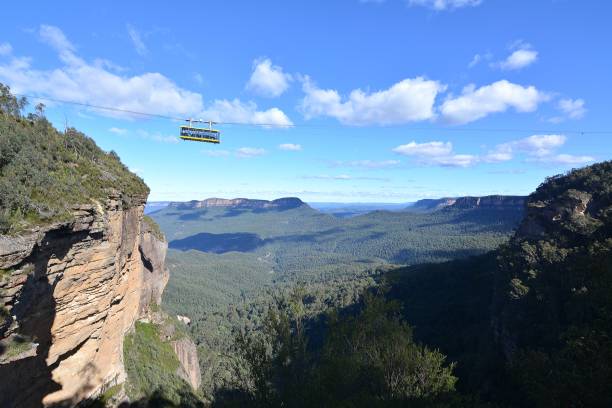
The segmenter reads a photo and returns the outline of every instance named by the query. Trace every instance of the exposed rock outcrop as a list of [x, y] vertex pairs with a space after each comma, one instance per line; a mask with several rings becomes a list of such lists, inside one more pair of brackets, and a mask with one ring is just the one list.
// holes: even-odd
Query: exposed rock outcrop
[[200, 387], [201, 381], [201, 375], [196, 345], [188, 338], [181, 338], [183, 339], [176, 340], [171, 343], [181, 365], [177, 374], [191, 385], [194, 390], [196, 390]]
[[[138, 318], [148, 313], [152, 305], [158, 305], [169, 276], [164, 264], [167, 243], [161, 240], [142, 222], [145, 197], [130, 200], [131, 206], [125, 209], [120, 196], [111, 196], [105, 204], [85, 205], [75, 208], [73, 221], [51, 225], [19, 237], [0, 237], [0, 305], [7, 318], [5, 324], [0, 324], [0, 355], [0, 406], [34, 407], [59, 403], [73, 405], [86, 398], [95, 396], [110, 386], [124, 382], [126, 376], [123, 364], [123, 337]], [[37, 350], [35, 355], [18, 352], [28, 348]]]
[[[561, 339], [568, 327], [576, 329], [604, 311], [608, 305], [600, 299], [607, 299], [609, 295], [596, 294], [607, 284], [601, 282], [609, 277], [612, 227], [612, 196], [609, 189], [612, 184], [612, 162], [604, 162], [548, 179], [527, 200], [525, 216], [511, 240], [502, 250], [499, 260], [501, 269], [496, 287], [493, 323], [497, 338], [507, 359], [511, 362], [517, 350], [528, 348], [538, 348], [553, 349], [561, 344]], [[590, 311], [577, 313], [582, 308]]]
[[479, 208], [511, 208], [522, 209], [525, 204], [525, 196], [514, 196], [492, 195], [491, 196], [475, 197], [469, 196], [452, 198], [428, 199], [419, 200], [415, 204], [408, 208], [409, 210], [430, 211], [434, 211], [446, 208], [458, 208], [462, 209]]

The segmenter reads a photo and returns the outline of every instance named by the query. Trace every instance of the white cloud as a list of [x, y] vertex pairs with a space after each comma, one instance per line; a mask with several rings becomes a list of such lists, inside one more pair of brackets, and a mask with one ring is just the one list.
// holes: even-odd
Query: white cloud
[[3, 43], [0, 43], [0, 56], [6, 56], [11, 54], [12, 52], [12, 47], [10, 43], [5, 43], [7, 42]]
[[398, 160], [383, 160], [379, 161], [373, 160], [355, 160], [351, 161], [336, 161], [332, 163], [332, 167], [352, 167], [368, 169], [379, 169], [392, 167], [397, 166], [401, 162]]
[[553, 156], [540, 160], [541, 161], [552, 164], [565, 165], [582, 165], [590, 163], [597, 160], [593, 157], [584, 155], [576, 156], [578, 155], [562, 154], [557, 155]]
[[450, 97], [446, 99], [440, 108], [443, 118], [450, 123], [463, 124], [471, 122], [482, 118], [493, 113], [503, 112], [513, 107], [517, 112], [530, 112], [535, 111], [540, 103], [549, 99], [548, 95], [540, 91], [533, 86], [523, 86], [512, 83], [506, 80], [501, 80], [491, 84], [477, 88], [473, 84], [465, 87], [461, 95], [457, 97]]
[[160, 73], [148, 73], [129, 77], [121, 76], [109, 71], [102, 65], [89, 64], [74, 54], [74, 47], [57, 27], [41, 26], [39, 33], [41, 38], [58, 51], [60, 59], [64, 64], [61, 68], [46, 70], [38, 70], [32, 67], [28, 58], [14, 58], [6, 64], [0, 64], [0, 80], [9, 84], [16, 93], [39, 93], [54, 98], [135, 111], [150, 112], [162, 114], [190, 114], [203, 110], [202, 95], [182, 89]]
[[195, 74], [194, 75], [194, 80], [200, 85], [202, 85], [204, 82], [204, 80], [201, 74], [197, 73]]
[[546, 135], [534, 135], [500, 144], [486, 154], [482, 155], [476, 154], [458, 154], [453, 151], [453, 145], [449, 142], [439, 142], [439, 141], [420, 143], [413, 142], [396, 147], [393, 151], [400, 154], [414, 157], [417, 163], [425, 165], [431, 165], [455, 167], [469, 167], [479, 163], [497, 163], [510, 161], [520, 154], [525, 157], [525, 161], [550, 164], [565, 165], [575, 165], [584, 164], [595, 161], [593, 157], [584, 155], [580, 156], [565, 154], [558, 154], [557, 151], [566, 143], [567, 139], [564, 135], [548, 134]]
[[405, 79], [384, 90], [368, 93], [358, 89], [353, 90], [344, 101], [337, 90], [329, 89], [320, 89], [306, 76], [303, 81], [303, 89], [305, 96], [301, 103], [301, 109], [307, 119], [319, 116], [325, 116], [334, 117], [344, 124], [355, 125], [367, 125], [376, 124], [385, 125], [400, 124], [431, 119], [434, 117], [434, 105], [436, 96], [446, 88], [439, 82], [420, 77], [409, 79]]
[[550, 134], [552, 135], [533, 135], [517, 141], [511, 142], [512, 147], [526, 153], [531, 156], [541, 157], [549, 155], [554, 151], [563, 145], [564, 145], [567, 139], [564, 135]]
[[75, 48], [72, 43], [68, 40], [62, 31], [58, 28], [54, 26], [46, 25], [41, 25], [39, 31], [39, 35], [42, 41], [50, 45], [55, 49], [62, 52], [75, 52]]
[[286, 127], [293, 126], [293, 122], [288, 118], [284, 112], [277, 108], [272, 108], [265, 111], [258, 111], [257, 105], [253, 102], [243, 102], [238, 99], [228, 100], [215, 100], [212, 105], [204, 110], [201, 115], [214, 121], [223, 122], [233, 122], [257, 124], [266, 124], [271, 126]]
[[265, 154], [266, 153], [265, 149], [261, 148], [245, 147], [243, 147], [236, 150], [236, 156], [240, 158], [249, 158], [261, 156]]
[[134, 28], [134, 27], [127, 23], [127, 28], [129, 36], [136, 51], [140, 56], [144, 56], [148, 54], [148, 50], [142, 39], [141, 33]]
[[325, 175], [305, 176], [301, 178], [307, 179], [328, 180], [358, 180], [379, 181], [389, 181], [388, 178], [377, 177], [361, 176], [352, 176], [344, 174], [338, 175]]
[[454, 154], [454, 155], [435, 157], [431, 159], [431, 163], [446, 167], [469, 167], [477, 163], [479, 160], [478, 156], [466, 154]]
[[482, 59], [482, 56], [479, 54], [475, 54], [471, 61], [468, 65], [469, 68], [473, 68], [474, 67], [480, 63]]
[[493, 67], [497, 67], [503, 70], [516, 70], [521, 69], [536, 62], [538, 56], [538, 52], [532, 48], [530, 44], [519, 41], [510, 47], [512, 52], [505, 60], [490, 64]]
[[393, 149], [394, 152], [408, 156], [440, 156], [449, 155], [452, 151], [452, 143], [448, 142], [432, 141], [434, 142], [418, 143], [413, 141], [407, 144], [401, 145]]
[[309, 179], [332, 180], [348, 180], [352, 179], [352, 177], [348, 175], [342, 174], [340, 175], [327, 175], [307, 176], [303, 177]]
[[288, 89], [292, 76], [289, 74], [284, 73], [282, 67], [273, 65], [270, 59], [259, 59], [254, 61], [252, 74], [246, 86], [250, 90], [262, 96], [269, 97], [277, 97], [284, 93]]
[[123, 135], [127, 133], [127, 129], [120, 128], [114, 127], [112, 127], [108, 130], [112, 133], [120, 135]]
[[482, 0], [409, 0], [408, 3], [412, 6], [424, 6], [439, 11], [454, 9], [465, 7], [472, 7], [477, 6], [482, 3]]
[[484, 156], [483, 160], [490, 163], [494, 163], [508, 161], [513, 159], [516, 152], [521, 152], [533, 158], [540, 158], [549, 157], [559, 148], [564, 145], [567, 139], [564, 135], [558, 135], [552, 134], [550, 135], [534, 135], [521, 139], [497, 145], [494, 149]]
[[[128, 76], [117, 74], [118, 69], [108, 61], [97, 58], [92, 64], [85, 61], [75, 53], [75, 48], [58, 27], [43, 25], [38, 32], [42, 41], [52, 46], [57, 52], [62, 65], [57, 68], [45, 70], [37, 69], [31, 66], [31, 59], [26, 57], [12, 57], [5, 63], [0, 63], [0, 81], [10, 85], [14, 93], [31, 93], [44, 95], [53, 98], [132, 111], [189, 117], [203, 117], [217, 121], [237, 121], [249, 123], [267, 123], [284, 126], [292, 123], [280, 109], [276, 108], [260, 111], [253, 102], [243, 102], [237, 99], [231, 100], [215, 100], [205, 107], [201, 94], [184, 89], [160, 73], [144, 73], [140, 75]], [[115, 117], [135, 117], [134, 115], [98, 110], [97, 113]]]
[[564, 135], [533, 135], [529, 137], [501, 144], [482, 158], [485, 162], [494, 163], [508, 161], [513, 159], [516, 153], [521, 153], [527, 156], [526, 161], [550, 164], [565, 165], [577, 165], [586, 164], [595, 161], [594, 157], [584, 155], [557, 154], [556, 151], [566, 143], [567, 139]]
[[493, 55], [489, 52], [482, 54], [475, 54], [472, 59], [468, 65], [468, 68], [473, 68], [477, 65], [484, 61], [488, 61], [492, 59]]
[[452, 142], [444, 142], [436, 141], [421, 143], [412, 142], [398, 146], [392, 150], [396, 153], [407, 156], [413, 156], [417, 158], [417, 162], [428, 165], [436, 165], [448, 167], [468, 167], [476, 164], [479, 160], [477, 156], [466, 154], [457, 154], [453, 153]]
[[560, 110], [570, 118], [573, 119], [579, 119], [583, 118], [586, 112], [586, 108], [584, 107], [585, 103], [583, 99], [577, 99], [573, 100], [568, 98], [566, 99], [561, 99], [558, 103], [558, 109]]
[[230, 152], [226, 150], [203, 150], [202, 153], [203, 154], [209, 157], [226, 157], [230, 155]]
[[288, 151], [300, 151], [302, 150], [302, 146], [299, 144], [285, 143], [287, 144], [281, 144], [277, 147], [281, 150]]

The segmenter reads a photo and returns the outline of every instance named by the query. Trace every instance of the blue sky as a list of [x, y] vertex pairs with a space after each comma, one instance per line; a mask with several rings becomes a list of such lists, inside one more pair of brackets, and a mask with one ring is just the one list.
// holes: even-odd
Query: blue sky
[[151, 186], [151, 200], [190, 200], [214, 196], [264, 198], [298, 196], [308, 201], [376, 202], [404, 202], [429, 197], [495, 194], [529, 194], [547, 176], [596, 161], [611, 159], [612, 134], [587, 133], [593, 130], [612, 130], [608, 92], [612, 91], [611, 2], [580, 0], [422, 0], [246, 1], [198, 2], [67, 2], [61, 8], [50, 2], [11, 2], [3, 6], [0, 34], [0, 82], [9, 84], [15, 92], [184, 118], [190, 117], [240, 123], [270, 123], [275, 127], [223, 125], [220, 146], [177, 141], [179, 122], [134, 116], [47, 102], [47, 117], [61, 129], [66, 122], [90, 135], [103, 149], [116, 151], [125, 163]]

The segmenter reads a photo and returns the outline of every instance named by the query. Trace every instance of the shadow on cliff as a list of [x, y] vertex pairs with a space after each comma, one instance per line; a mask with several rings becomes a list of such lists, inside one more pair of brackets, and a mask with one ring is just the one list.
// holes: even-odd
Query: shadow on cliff
[[84, 238], [86, 233], [75, 233], [68, 229], [50, 231], [33, 250], [30, 256], [17, 266], [34, 265], [33, 271], [28, 274], [25, 282], [11, 313], [19, 324], [18, 333], [21, 337], [37, 344], [36, 355], [19, 359], [7, 364], [0, 365], [0, 407], [43, 407], [42, 401], [45, 396], [62, 388], [52, 379], [52, 372], [67, 355], [60, 356], [52, 365], [47, 365], [47, 360], [52, 341], [51, 329], [56, 315], [56, 304], [53, 294], [57, 280], [51, 283], [47, 274], [48, 263], [51, 258], [63, 259], [74, 243]]

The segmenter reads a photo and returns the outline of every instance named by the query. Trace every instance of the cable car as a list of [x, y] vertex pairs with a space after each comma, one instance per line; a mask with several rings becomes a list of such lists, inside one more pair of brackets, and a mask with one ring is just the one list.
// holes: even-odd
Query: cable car
[[208, 123], [208, 128], [201, 128], [192, 126], [192, 122], [193, 121], [189, 120], [189, 125], [180, 126], [180, 139], [190, 141], [204, 142], [211, 143], [220, 144], [220, 136], [221, 132], [212, 128], [212, 125], [216, 122], [209, 121], [204, 123]]

